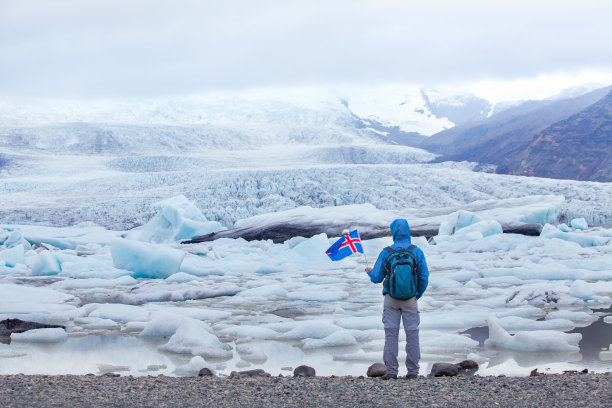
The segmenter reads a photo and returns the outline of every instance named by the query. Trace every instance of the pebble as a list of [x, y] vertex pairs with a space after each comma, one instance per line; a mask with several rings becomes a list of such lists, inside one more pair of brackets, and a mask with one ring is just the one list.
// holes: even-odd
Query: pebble
[[232, 379], [212, 376], [187, 378], [161, 376], [119, 377], [66, 375], [62, 376], [28, 375], [0, 376], [0, 407], [15, 407], [83, 406], [92, 407], [127, 406], [134, 407], [199, 407], [203, 406], [236, 407], [272, 406], [277, 407], [346, 407], [365, 406], [370, 407], [407, 406], [409, 397], [410, 406], [450, 407], [454, 406], [487, 407], [497, 406], [506, 407], [609, 407], [612, 399], [612, 373], [598, 374], [567, 373], [551, 375], [541, 374], [535, 377], [421, 377], [411, 380], [383, 381], [377, 378], [333, 377], [314, 377], [307, 380], [289, 377], [248, 377]]

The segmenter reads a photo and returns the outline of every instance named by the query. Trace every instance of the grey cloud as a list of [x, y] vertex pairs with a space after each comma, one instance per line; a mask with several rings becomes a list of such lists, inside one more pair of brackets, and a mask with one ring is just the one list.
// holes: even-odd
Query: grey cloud
[[390, 82], [429, 83], [479, 79], [483, 77], [513, 78], [560, 70], [577, 70], [591, 67], [612, 68], [612, 31], [608, 27], [612, 4], [596, 1], [464, 1], [460, 2], [374, 1], [185, 1], [22, 1], [0, 0], [0, 93], [8, 95], [91, 97], [155, 96], [274, 85], [331, 84], [341, 82], [371, 83]]

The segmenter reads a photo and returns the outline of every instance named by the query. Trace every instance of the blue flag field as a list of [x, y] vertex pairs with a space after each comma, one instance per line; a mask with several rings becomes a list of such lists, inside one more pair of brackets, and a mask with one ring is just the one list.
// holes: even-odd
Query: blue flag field
[[359, 234], [357, 230], [353, 230], [347, 234], [345, 234], [337, 241], [333, 244], [327, 249], [326, 253], [332, 261], [338, 261], [357, 252], [364, 253]]

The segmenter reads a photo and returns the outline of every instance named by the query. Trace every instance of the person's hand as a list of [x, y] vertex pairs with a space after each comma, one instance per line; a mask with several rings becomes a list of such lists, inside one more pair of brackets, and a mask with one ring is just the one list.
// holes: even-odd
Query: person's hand
[[366, 273], [370, 274], [368, 273], [374, 268], [370, 267], [366, 267], [365, 269]]

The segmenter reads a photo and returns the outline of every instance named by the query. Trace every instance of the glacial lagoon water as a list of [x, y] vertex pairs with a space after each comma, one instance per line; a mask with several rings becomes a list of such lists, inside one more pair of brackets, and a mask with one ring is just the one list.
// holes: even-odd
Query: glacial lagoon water
[[[158, 347], [167, 341], [163, 339], [146, 339], [118, 334], [109, 333], [83, 336], [77, 334], [70, 336], [65, 342], [49, 344], [13, 342], [10, 346], [0, 344], [0, 374], [45, 374], [52, 375], [71, 374], [75, 375], [115, 373], [134, 376], [153, 375], [175, 376], [174, 369], [189, 362], [191, 355], [158, 351]], [[612, 308], [595, 310], [600, 319], [585, 327], [580, 327], [569, 331], [582, 334], [579, 352], [522, 352], [486, 349], [483, 342], [488, 338], [488, 328], [484, 326], [471, 328], [462, 333], [479, 342], [479, 347], [472, 352], [489, 359], [481, 363], [477, 375], [527, 376], [534, 368], [543, 373], [560, 373], [567, 370], [588, 370], [594, 372], [612, 372], [612, 324], [604, 322], [604, 317], [612, 315]], [[206, 359], [207, 363], [214, 367], [219, 375], [228, 375], [233, 371], [261, 368], [273, 375], [292, 374], [292, 369], [302, 364], [313, 366], [321, 376], [364, 375], [369, 365], [376, 361], [341, 361], [342, 356], [349, 355], [356, 347], [333, 347], [309, 351], [298, 348], [299, 342], [260, 340], [252, 340], [249, 345], [263, 351], [267, 357], [266, 361], [247, 360], [235, 357], [228, 359]], [[427, 375], [433, 363], [438, 361], [455, 362], [469, 356], [455, 354], [435, 361], [426, 357], [421, 360], [421, 375]], [[400, 347], [399, 361], [403, 361], [404, 354]]]

